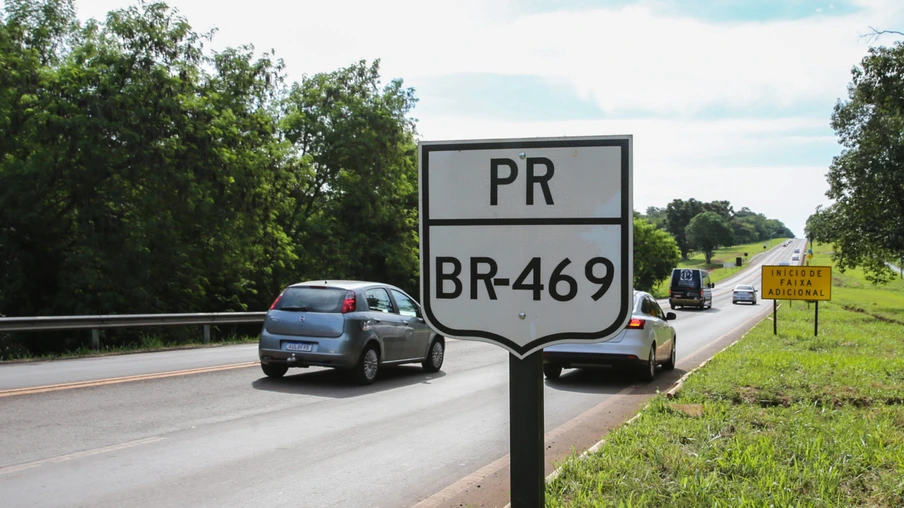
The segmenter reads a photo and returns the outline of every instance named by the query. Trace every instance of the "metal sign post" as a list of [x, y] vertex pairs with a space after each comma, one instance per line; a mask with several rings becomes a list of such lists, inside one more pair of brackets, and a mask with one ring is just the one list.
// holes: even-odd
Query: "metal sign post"
[[819, 303], [818, 299], [815, 303], [815, 312], [814, 331], [814, 335], [818, 337], [818, 309]]
[[774, 335], [777, 335], [777, 300], [773, 300], [773, 321]]
[[421, 294], [425, 320], [443, 336], [482, 341], [501, 346], [510, 352], [510, 403], [512, 508], [542, 508], [544, 500], [543, 348], [552, 344], [601, 342], [618, 334], [628, 323], [633, 296], [632, 136], [426, 142], [419, 143]]
[[513, 507], [543, 507], [545, 500], [545, 492], [544, 405], [542, 373], [543, 363], [543, 351], [538, 351], [521, 360], [514, 355], [509, 354], [510, 376], [510, 446], [511, 480], [511, 503]]

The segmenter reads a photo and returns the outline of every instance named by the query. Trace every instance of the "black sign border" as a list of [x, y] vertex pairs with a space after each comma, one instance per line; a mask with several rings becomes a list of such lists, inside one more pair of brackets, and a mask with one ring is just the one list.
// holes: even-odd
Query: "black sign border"
[[[628, 274], [633, 270], [622, 269], [620, 276], [622, 290], [619, 315], [612, 324], [596, 332], [562, 332], [541, 337], [521, 346], [504, 336], [481, 330], [460, 330], [447, 327], [437, 320], [431, 307], [430, 289], [432, 277], [430, 265], [430, 226], [449, 225], [453, 222], [470, 225], [492, 224], [501, 225], [526, 225], [604, 224], [621, 226], [621, 250], [622, 266], [627, 267], [630, 260], [630, 233], [633, 227], [633, 211], [631, 207], [631, 139], [627, 137], [612, 138], [590, 138], [515, 140], [448, 142], [438, 142], [419, 145], [420, 174], [421, 252], [421, 266], [420, 288], [423, 308], [428, 321], [435, 329], [444, 335], [452, 337], [477, 337], [499, 345], [523, 357], [532, 351], [554, 342], [566, 340], [585, 341], [594, 341], [610, 335], [623, 327], [633, 306], [633, 282]], [[457, 221], [441, 220], [429, 220], [429, 156], [431, 152], [542, 148], [580, 148], [584, 147], [618, 147], [621, 151], [621, 217], [617, 219], [608, 218], [544, 219], [473, 219]]]

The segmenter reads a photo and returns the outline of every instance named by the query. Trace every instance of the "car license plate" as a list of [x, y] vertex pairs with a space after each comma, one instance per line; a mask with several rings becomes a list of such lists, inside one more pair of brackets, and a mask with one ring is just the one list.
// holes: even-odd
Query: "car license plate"
[[295, 343], [289, 343], [286, 345], [286, 349], [291, 351], [295, 351], [310, 352], [313, 348], [313, 344]]

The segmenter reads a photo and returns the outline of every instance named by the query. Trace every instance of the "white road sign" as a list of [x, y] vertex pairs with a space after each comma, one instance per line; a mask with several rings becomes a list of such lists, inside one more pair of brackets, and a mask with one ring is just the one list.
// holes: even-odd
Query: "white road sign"
[[426, 321], [444, 336], [486, 341], [502, 346], [521, 358], [553, 343], [600, 342], [616, 335], [629, 321], [633, 297], [632, 136], [427, 142], [419, 143], [421, 295]]

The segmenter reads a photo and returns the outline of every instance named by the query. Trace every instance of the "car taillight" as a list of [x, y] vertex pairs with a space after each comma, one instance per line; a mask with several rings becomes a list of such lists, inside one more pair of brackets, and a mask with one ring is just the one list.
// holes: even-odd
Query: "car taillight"
[[349, 290], [346, 294], [343, 304], [341, 313], [349, 313], [355, 311], [356, 307], [356, 297], [354, 291]]
[[643, 329], [645, 324], [645, 320], [637, 318], [632, 318], [627, 326], [627, 329]]
[[274, 308], [280, 300], [282, 298], [283, 294], [280, 294], [273, 302], [270, 307], [270, 310], [273, 310]]

